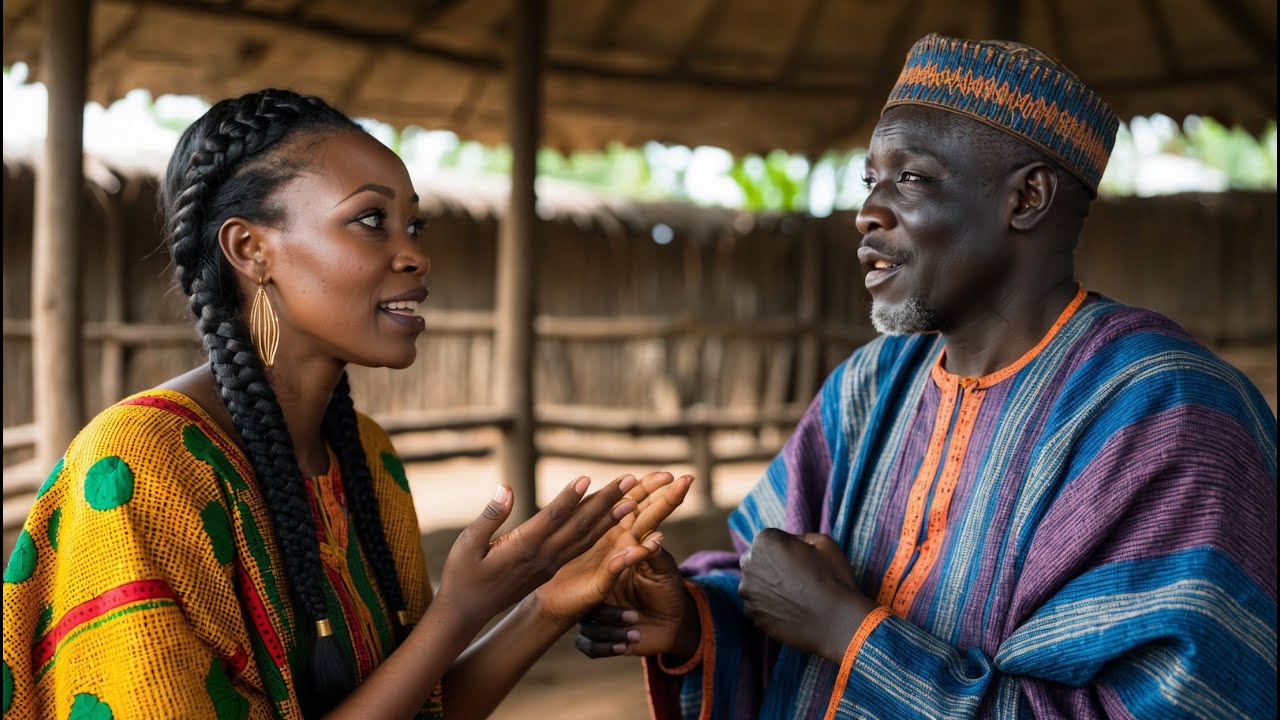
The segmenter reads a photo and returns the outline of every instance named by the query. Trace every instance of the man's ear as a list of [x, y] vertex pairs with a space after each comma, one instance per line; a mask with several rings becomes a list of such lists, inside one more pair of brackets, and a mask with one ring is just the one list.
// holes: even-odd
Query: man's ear
[[218, 240], [221, 251], [234, 270], [255, 285], [270, 278], [269, 261], [265, 239], [265, 228], [237, 216], [225, 220], [218, 233]]
[[1010, 217], [1010, 227], [1019, 231], [1029, 231], [1041, 222], [1048, 214], [1058, 192], [1058, 175], [1052, 166], [1042, 162], [1035, 162], [1018, 169], [1013, 173], [1012, 182]]

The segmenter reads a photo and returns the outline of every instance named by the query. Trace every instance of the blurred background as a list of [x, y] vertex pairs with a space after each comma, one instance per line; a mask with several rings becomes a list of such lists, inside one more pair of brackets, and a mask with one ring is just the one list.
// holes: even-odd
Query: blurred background
[[[1124, 122], [1076, 258], [1087, 288], [1168, 314], [1250, 377], [1276, 407], [1276, 5], [1262, 0], [929, 0], [882, 2], [867, 0], [362, 0], [3, 0], [4, 555], [6, 559], [40, 482], [77, 428], [106, 406], [204, 361], [161, 240], [154, 190], [179, 133], [215, 100], [274, 85], [319, 95], [348, 112], [404, 159], [423, 198], [431, 291], [417, 364], [407, 371], [352, 369], [357, 405], [386, 426], [408, 466], [429, 563], [435, 577], [457, 531], [480, 511], [499, 477], [513, 484], [524, 515], [579, 473], [603, 482], [623, 472], [694, 471], [698, 488], [669, 524], [667, 546], [678, 556], [728, 543], [723, 520], [779, 448], [826, 373], [872, 336], [853, 219], [866, 191], [861, 180], [865, 143], [911, 43], [928, 32], [1024, 41], [1060, 59], [1110, 101]], [[586, 661], [564, 639], [520, 685], [496, 717], [644, 718], [647, 711], [636, 660]]]

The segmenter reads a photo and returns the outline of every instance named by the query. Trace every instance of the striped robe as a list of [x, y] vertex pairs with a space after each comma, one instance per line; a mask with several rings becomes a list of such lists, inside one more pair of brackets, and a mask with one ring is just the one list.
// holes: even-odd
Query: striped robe
[[[1081, 291], [1043, 341], [1011, 367], [984, 378], [960, 378], [942, 369], [943, 340], [935, 335], [879, 338], [860, 349], [832, 373], [779, 456], [728, 521], [736, 552], [699, 553], [683, 565], [703, 620], [703, 643], [692, 661], [677, 669], [646, 658], [646, 681], [655, 718], [1276, 717], [1276, 422], [1256, 387], [1165, 317]], [[861, 589], [882, 606], [860, 627], [841, 666], [769, 640], [743, 618], [738, 558], [763, 527], [830, 534], [845, 551]]]

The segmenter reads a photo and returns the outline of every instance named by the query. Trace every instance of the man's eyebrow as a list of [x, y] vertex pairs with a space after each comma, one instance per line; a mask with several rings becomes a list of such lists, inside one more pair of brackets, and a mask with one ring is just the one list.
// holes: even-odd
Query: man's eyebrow
[[[366, 183], [341, 200], [334, 206], [343, 202], [356, 195], [366, 191], [373, 191], [383, 195], [391, 199], [395, 199], [395, 191], [386, 186], [374, 183]], [[416, 203], [416, 194], [414, 197]]]

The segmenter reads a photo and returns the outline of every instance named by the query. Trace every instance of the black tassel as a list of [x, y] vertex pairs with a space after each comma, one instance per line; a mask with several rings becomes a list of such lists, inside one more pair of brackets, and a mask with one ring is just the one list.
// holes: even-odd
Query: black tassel
[[319, 621], [317, 625], [317, 634], [311, 658], [310, 702], [306, 702], [307, 708], [306, 717], [319, 717], [333, 709], [352, 692], [355, 686], [354, 670], [327, 621]]

